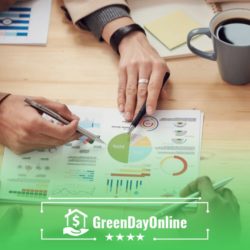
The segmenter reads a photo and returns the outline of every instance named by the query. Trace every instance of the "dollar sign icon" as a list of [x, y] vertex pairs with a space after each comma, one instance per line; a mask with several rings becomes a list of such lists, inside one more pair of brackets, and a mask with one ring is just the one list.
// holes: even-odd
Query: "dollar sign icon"
[[74, 227], [78, 227], [80, 223], [79, 220], [79, 216], [77, 215], [75, 215], [72, 220], [73, 220], [74, 223], [73, 224]]

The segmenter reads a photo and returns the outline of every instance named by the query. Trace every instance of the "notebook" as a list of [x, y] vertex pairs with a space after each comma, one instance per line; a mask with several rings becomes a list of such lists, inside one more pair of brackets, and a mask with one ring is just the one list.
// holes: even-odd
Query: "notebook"
[[197, 22], [183, 11], [175, 11], [166, 15], [156, 19], [148, 23], [144, 24], [144, 26], [148, 32], [149, 32], [159, 41], [170, 50], [173, 50], [182, 45], [186, 43], [186, 38], [189, 31], [191, 30], [199, 27], [199, 23]]
[[[194, 28], [201, 27], [208, 27], [209, 22], [216, 12], [220, 11], [220, 6], [217, 4], [209, 4], [204, 0], [180, 0], [176, 1], [172, 0], [127, 0], [131, 9], [131, 15], [134, 20], [146, 29], [148, 40], [163, 58], [171, 58], [189, 56], [193, 55], [185, 43], [188, 32]], [[193, 40], [193, 45], [202, 50], [208, 51], [212, 49], [212, 43], [210, 39], [205, 36], [201, 36]], [[166, 25], [159, 25], [158, 26], [162, 26], [162, 31], [159, 33], [163, 36], [167, 36], [170, 46], [161, 41], [160, 37], [150, 30], [149, 26], [160, 21]], [[174, 32], [167, 23], [173, 23], [179, 27], [179, 28], [184, 27], [181, 35], [181, 39], [177, 37], [181, 34], [178, 32]], [[180, 22], [178, 17], [181, 17]], [[174, 40], [179, 40], [178, 43]]]

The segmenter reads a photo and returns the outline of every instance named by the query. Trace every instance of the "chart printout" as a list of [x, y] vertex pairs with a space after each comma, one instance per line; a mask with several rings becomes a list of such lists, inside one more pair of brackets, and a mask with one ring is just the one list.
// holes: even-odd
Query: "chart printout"
[[199, 168], [203, 114], [196, 110], [178, 110], [158, 111], [152, 116], [145, 116], [139, 125], [130, 136], [127, 132], [130, 124], [125, 121], [122, 115], [116, 109], [100, 108], [85, 108], [71, 105], [71, 110], [81, 118], [79, 125], [100, 136], [105, 141], [105, 145], [100, 143], [86, 144], [81, 139], [67, 144], [61, 147], [44, 150], [40, 150], [18, 156], [5, 148], [1, 177], [1, 184], [0, 197], [4, 199], [30, 201], [38, 201], [53, 197], [157, 197], [164, 196], [169, 197], [178, 196], [181, 189], [199, 175]]

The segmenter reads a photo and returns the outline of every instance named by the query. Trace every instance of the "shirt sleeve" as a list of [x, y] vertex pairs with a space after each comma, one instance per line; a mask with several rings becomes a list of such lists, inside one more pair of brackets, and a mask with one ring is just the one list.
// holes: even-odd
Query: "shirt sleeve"
[[106, 7], [96, 11], [91, 14], [80, 20], [79, 20], [77, 24], [82, 28], [86, 27], [100, 40], [102, 40], [102, 33], [105, 26], [110, 22], [118, 18], [125, 17], [130, 17], [129, 13], [129, 9], [125, 6], [119, 5], [114, 5]]
[[72, 19], [73, 23], [77, 23], [77, 21], [78, 21], [94, 12], [103, 8], [106, 7], [113, 5], [120, 5], [124, 6], [128, 8], [128, 6], [126, 0], [102, 0], [104, 1], [98, 0], [99, 1], [91, 0], [64, 0], [64, 4], [68, 12]]

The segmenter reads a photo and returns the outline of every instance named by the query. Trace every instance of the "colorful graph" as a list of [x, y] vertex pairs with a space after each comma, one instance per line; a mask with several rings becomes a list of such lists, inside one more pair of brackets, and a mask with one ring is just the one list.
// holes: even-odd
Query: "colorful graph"
[[[183, 158], [179, 156], [168, 156], [164, 158], [160, 163], [161, 168], [165, 173], [170, 174], [173, 176], [177, 176], [181, 175], [186, 172], [188, 168], [188, 164], [186, 160]], [[176, 172], [176, 168], [178, 170], [179, 168], [179, 171]]]
[[139, 190], [141, 189], [143, 185], [143, 181], [139, 179], [116, 179], [108, 178], [107, 181], [106, 185], [107, 187], [107, 191], [108, 193], [112, 193], [116, 195], [123, 194], [132, 194], [136, 195], [139, 194]]
[[116, 172], [112, 172], [111, 175], [111, 176], [120, 177], [142, 177], [140, 178], [146, 177], [151, 175], [150, 173], [150, 169], [135, 169], [127, 168], [129, 169], [123, 168], [125, 169], [120, 169], [120, 170]]
[[17, 197], [22, 197], [39, 198], [46, 198], [47, 196], [47, 190], [31, 189], [23, 189], [19, 190], [9, 190], [9, 194], [12, 195], [16, 196]]
[[0, 13], [0, 36], [28, 36], [29, 27], [31, 14], [31, 8], [23, 7], [13, 7], [8, 10], [8, 11]]
[[135, 134], [131, 135], [127, 133], [126, 133], [115, 136], [111, 141], [110, 140], [108, 147], [108, 151], [111, 157], [119, 162], [128, 163], [136, 162], [144, 159], [150, 154], [152, 150], [152, 146], [150, 140], [145, 136], [143, 136]]
[[151, 116], [145, 116], [140, 123], [140, 126], [148, 131], [152, 131], [156, 129], [158, 127], [159, 123], [157, 119], [155, 117]]

